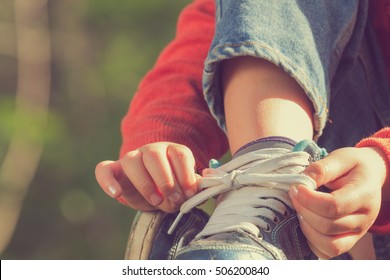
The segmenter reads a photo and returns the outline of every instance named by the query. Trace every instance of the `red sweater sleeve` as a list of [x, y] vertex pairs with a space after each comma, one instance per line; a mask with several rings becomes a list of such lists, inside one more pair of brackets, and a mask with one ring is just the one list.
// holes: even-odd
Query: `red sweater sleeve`
[[228, 147], [226, 135], [218, 126], [215, 120], [211, 115], [203, 96], [202, 87], [202, 74], [204, 62], [214, 34], [215, 22], [215, 6], [213, 0], [195, 0], [182, 11], [178, 21], [176, 35], [174, 39], [161, 53], [154, 67], [142, 80], [132, 101], [128, 112], [123, 119], [121, 128], [123, 140], [120, 156], [131, 150], [135, 149], [152, 142], [165, 141], [173, 142], [185, 145], [191, 149], [195, 157], [198, 171], [206, 167], [210, 158], [218, 158], [226, 152]]
[[[390, 176], [390, 127], [387, 127], [374, 134], [374, 135], [359, 142], [356, 146], [359, 147], [376, 147], [382, 150], [387, 160], [387, 176]], [[377, 234], [390, 234], [390, 202], [382, 202], [381, 209], [379, 214], [375, 222], [370, 231]]]

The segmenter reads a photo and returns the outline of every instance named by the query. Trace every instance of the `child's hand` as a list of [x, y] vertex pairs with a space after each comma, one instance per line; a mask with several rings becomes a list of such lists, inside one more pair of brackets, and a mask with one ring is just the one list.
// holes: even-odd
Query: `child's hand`
[[300, 219], [301, 227], [313, 251], [321, 258], [330, 258], [350, 250], [353, 246], [368, 230], [374, 222], [378, 214], [381, 203], [381, 190], [386, 178], [386, 164], [379, 149], [371, 148], [344, 148], [335, 151], [324, 159], [310, 165], [303, 173], [314, 179], [318, 187], [324, 185], [333, 191], [330, 194], [311, 190], [304, 186], [293, 186], [290, 190], [290, 194], [294, 206]]
[[158, 142], [146, 145], [138, 149], [131, 151], [126, 154], [118, 161], [104, 161], [98, 164], [95, 171], [97, 181], [104, 191], [112, 197], [120, 200], [135, 209], [146, 211], [156, 209], [156, 208], [166, 212], [175, 212], [185, 200], [193, 196], [197, 191], [197, 186], [196, 175], [194, 170], [195, 162], [192, 152], [185, 146], [173, 143], [165, 142]]

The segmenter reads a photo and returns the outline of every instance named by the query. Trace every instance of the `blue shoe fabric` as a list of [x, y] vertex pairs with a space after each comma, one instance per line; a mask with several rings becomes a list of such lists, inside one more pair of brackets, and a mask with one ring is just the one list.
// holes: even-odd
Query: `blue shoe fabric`
[[258, 237], [252, 235], [244, 231], [238, 231], [234, 232], [217, 234], [206, 238], [193, 241], [187, 246], [178, 251], [175, 260], [188, 260], [192, 259], [197, 260], [284, 260], [288, 259], [311, 260], [318, 259], [311, 251], [302, 232], [301, 233], [299, 222], [295, 214], [288, 217], [282, 223], [277, 224], [268, 231], [263, 231], [262, 236]]

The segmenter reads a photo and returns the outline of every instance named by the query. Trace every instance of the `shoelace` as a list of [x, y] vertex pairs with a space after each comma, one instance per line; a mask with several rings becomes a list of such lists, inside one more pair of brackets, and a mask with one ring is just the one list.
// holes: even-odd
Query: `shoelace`
[[238, 157], [215, 169], [207, 169], [203, 177], [198, 180], [198, 186], [203, 190], [182, 204], [178, 216], [168, 231], [168, 234], [172, 234], [183, 215], [210, 198], [219, 195], [216, 209], [205, 227], [196, 237], [208, 236], [219, 233], [233, 231], [239, 228], [250, 232], [256, 236], [260, 235], [260, 229], [266, 230], [270, 227], [264, 218], [277, 222], [277, 217], [274, 211], [285, 214], [287, 210], [286, 205], [293, 208], [287, 191], [292, 184], [302, 184], [314, 189], [316, 184], [310, 177], [300, 174], [310, 162], [310, 155], [304, 151], [293, 152], [287, 149], [271, 148], [250, 152]]

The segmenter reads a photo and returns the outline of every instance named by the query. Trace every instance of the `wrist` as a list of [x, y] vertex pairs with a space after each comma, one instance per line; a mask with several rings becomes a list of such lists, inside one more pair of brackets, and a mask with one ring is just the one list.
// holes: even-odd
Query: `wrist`
[[369, 160], [369, 164], [373, 166], [376, 170], [381, 178], [382, 184], [382, 201], [386, 201], [390, 202], [390, 167], [389, 158], [388, 158], [386, 153], [379, 147], [375, 146], [371, 146], [365, 147], [363, 146], [358, 148], [363, 150], [363, 149], [368, 152], [371, 156], [366, 158]]

